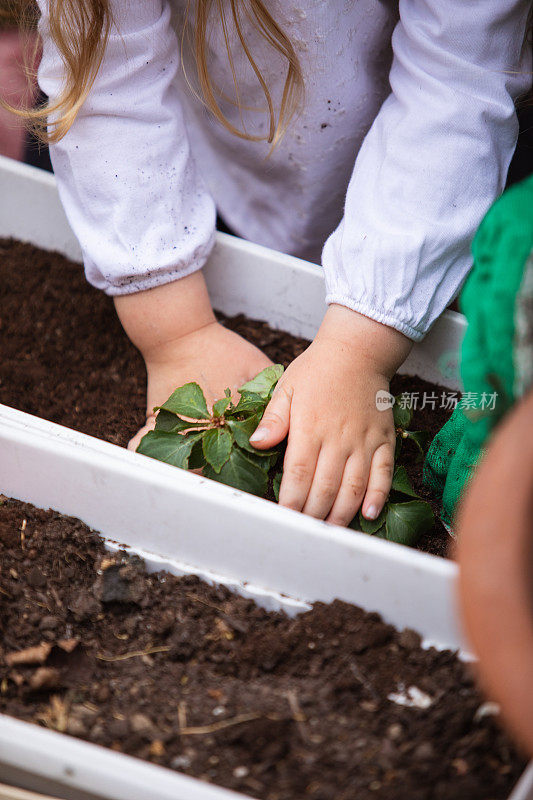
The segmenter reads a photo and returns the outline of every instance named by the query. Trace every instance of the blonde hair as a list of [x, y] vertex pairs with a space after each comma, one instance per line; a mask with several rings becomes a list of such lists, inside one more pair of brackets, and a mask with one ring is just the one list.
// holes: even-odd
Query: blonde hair
[[[297, 54], [291, 41], [260, 0], [193, 0], [196, 5], [195, 23], [190, 37], [201, 97], [207, 108], [232, 134], [251, 141], [266, 141], [274, 146], [282, 138], [291, 120], [301, 109], [304, 91], [303, 77]], [[16, 109], [3, 104], [27, 122], [41, 140], [51, 143], [60, 141], [71, 127], [94, 83], [104, 57], [108, 39], [113, 22], [109, 0], [49, 0], [49, 33], [62, 58], [65, 70], [65, 80], [62, 90], [56, 100], [37, 108]], [[216, 9], [220, 21], [235, 89], [235, 105], [243, 112], [229, 37], [231, 24], [236, 33], [238, 41], [257, 79], [266, 101], [268, 120], [268, 133], [263, 136], [249, 135], [243, 123], [242, 129], [237, 128], [223, 112], [218, 98], [228, 99], [214, 86], [208, 69], [207, 48], [210, 21]], [[244, 36], [243, 17], [258, 31], [266, 42], [286, 60], [287, 72], [279, 110], [277, 115], [269, 88]], [[21, 7], [20, 17], [24, 28], [35, 27], [35, 5], [33, 0], [19, 0]], [[183, 61], [183, 45], [192, 0], [188, 0], [187, 12], [182, 39], [182, 65]], [[34, 64], [38, 42], [34, 46], [34, 52], [26, 60], [28, 64]]]

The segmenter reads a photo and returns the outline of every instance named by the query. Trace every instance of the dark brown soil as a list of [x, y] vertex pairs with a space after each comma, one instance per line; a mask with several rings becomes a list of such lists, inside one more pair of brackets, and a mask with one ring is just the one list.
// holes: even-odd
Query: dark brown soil
[[[125, 445], [143, 422], [145, 405], [145, 372], [142, 358], [123, 332], [110, 299], [87, 284], [81, 267], [60, 256], [13, 240], [0, 240], [0, 402], [119, 445]], [[220, 315], [225, 324], [262, 348], [273, 361], [287, 365], [308, 346], [307, 341], [270, 328], [263, 322], [249, 320], [241, 315], [229, 319]], [[439, 555], [446, 555], [450, 537], [438, 522], [419, 545], [420, 549]], [[450, 415], [444, 409], [416, 411], [413, 427], [435, 433]], [[397, 377], [393, 380], [392, 391], [397, 394], [402, 391], [419, 392], [438, 388], [417, 378]], [[428, 493], [421, 485], [421, 466], [415, 463], [416, 450], [408, 444], [404, 448], [409, 473], [423, 496]]]
[[[486, 710], [468, 669], [450, 652], [420, 649], [418, 634], [408, 630], [399, 633], [380, 619], [346, 603], [316, 604], [312, 610], [292, 619], [281, 613], [268, 613], [221, 586], [209, 586], [193, 576], [177, 578], [165, 573], [146, 574], [141, 560], [122, 551], [117, 557], [105, 552], [103, 541], [79, 521], [8, 499], [0, 508], [0, 712], [58, 730], [266, 800], [368, 800], [496, 800], [505, 798], [526, 764]], [[430, 704], [428, 708], [403, 707], [387, 697], [416, 686]]]

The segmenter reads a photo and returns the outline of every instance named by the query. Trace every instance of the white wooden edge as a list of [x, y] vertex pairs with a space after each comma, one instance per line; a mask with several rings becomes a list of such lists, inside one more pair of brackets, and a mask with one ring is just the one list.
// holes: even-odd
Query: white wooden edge
[[246, 795], [227, 790], [171, 770], [75, 738], [0, 714], [0, 777], [14, 782], [23, 781], [25, 788], [35, 780], [29, 787], [30, 791], [45, 790], [68, 800], [92, 800], [99, 797], [108, 800], [245, 800]]

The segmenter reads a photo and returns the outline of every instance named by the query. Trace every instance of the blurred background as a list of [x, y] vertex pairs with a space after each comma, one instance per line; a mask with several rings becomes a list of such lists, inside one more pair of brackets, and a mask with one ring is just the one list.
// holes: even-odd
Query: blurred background
[[[40, 56], [39, 52], [37, 35], [30, 21], [29, 29], [26, 21], [24, 33], [18, 28], [22, 9], [17, 0], [0, 0], [0, 98], [15, 107], [33, 105], [44, 102], [46, 98], [39, 93], [35, 79], [28, 80], [25, 65], [29, 65], [31, 72], [36, 73]], [[47, 147], [39, 144], [36, 140], [25, 128], [22, 122], [6, 109], [0, 107], [0, 154], [21, 161], [52, 171]]]

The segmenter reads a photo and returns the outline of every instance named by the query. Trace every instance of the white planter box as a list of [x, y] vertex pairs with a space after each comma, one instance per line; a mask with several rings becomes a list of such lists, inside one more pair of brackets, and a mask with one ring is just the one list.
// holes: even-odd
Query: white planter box
[[[463, 642], [456, 620], [454, 587], [457, 569], [453, 563], [368, 536], [340, 529], [242, 493], [98, 440], [4, 407], [0, 412], [0, 493], [77, 516], [112, 539], [125, 542], [146, 558], [151, 569], [166, 568], [175, 573], [196, 573], [209, 580], [220, 581], [268, 607], [295, 613], [314, 600], [330, 601], [336, 597], [381, 613], [388, 622], [417, 629], [428, 641], [441, 647], [462, 648]], [[0, 778], [73, 800], [146, 800], [229, 800], [237, 795], [197, 782], [173, 772], [0, 715]], [[512, 800], [525, 800], [533, 790], [533, 774], [530, 770], [512, 796]]]
[[[429, 643], [465, 651], [455, 609], [456, 566], [450, 562], [361, 534], [337, 528], [265, 501], [15, 410], [0, 405], [0, 493], [78, 517], [107, 537], [126, 543], [144, 556], [153, 569], [164, 567], [176, 573], [191, 572], [224, 583], [268, 606], [296, 613], [312, 601], [338, 598], [381, 613], [389, 623], [418, 630]], [[218, 800], [244, 797], [110, 751], [0, 715], [0, 779], [72, 800]], [[312, 337], [324, 312], [321, 269], [221, 234], [206, 272], [214, 305], [229, 314], [241, 311], [298, 335]], [[59, 204], [53, 176], [0, 158], [0, 236], [12, 236], [79, 258], [79, 251]], [[440, 374], [453, 363], [464, 328], [462, 316], [448, 312], [421, 345], [417, 345], [405, 369], [455, 389], [455, 378]], [[533, 798], [533, 772], [530, 768], [510, 800]], [[259, 278], [268, 273], [267, 287]]]

